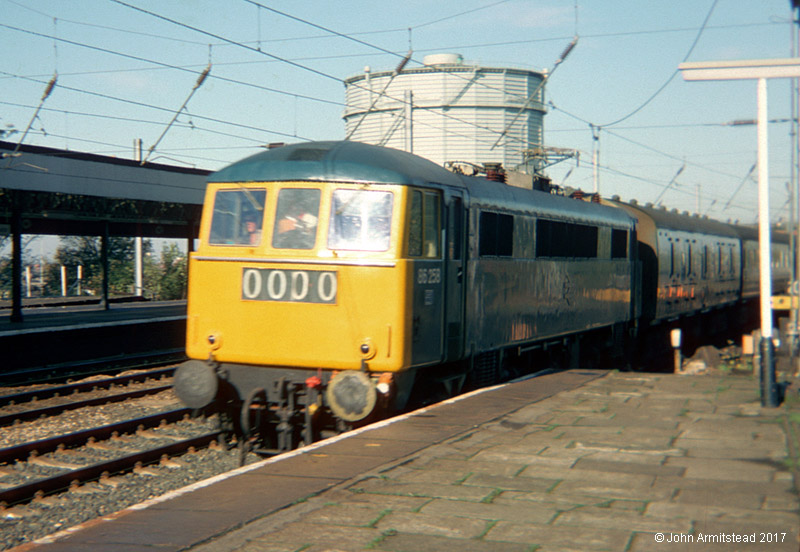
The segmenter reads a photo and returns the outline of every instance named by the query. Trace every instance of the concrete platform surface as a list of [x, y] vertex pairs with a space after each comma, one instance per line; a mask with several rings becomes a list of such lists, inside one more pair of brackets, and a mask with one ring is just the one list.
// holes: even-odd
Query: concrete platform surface
[[[237, 489], [242, 501], [254, 508], [249, 522], [181, 550], [196, 552], [449, 551], [465, 552], [626, 551], [797, 551], [800, 520], [796, 483], [800, 398], [792, 387], [780, 408], [761, 408], [757, 380], [751, 376], [724, 374], [685, 376], [612, 372], [535, 402], [522, 400], [535, 379], [505, 392], [513, 406], [501, 415], [488, 415], [474, 425], [464, 427], [429, 446], [413, 447], [404, 457], [365, 463], [359, 474], [326, 485], [284, 508], [257, 514], [259, 499], [254, 489]], [[464, 418], [480, 418], [480, 409], [497, 404], [486, 399], [454, 403], [446, 408], [461, 406]], [[415, 422], [420, 430], [446, 418], [435, 409]], [[392, 441], [390, 425], [374, 436]], [[125, 516], [107, 524], [105, 531], [110, 535]], [[367, 432], [358, 436], [364, 448], [372, 443]], [[312, 452], [324, 461], [324, 447]], [[41, 549], [58, 551], [57, 542]], [[154, 543], [148, 550], [169, 550]], [[398, 442], [411, 437], [398, 434]]]
[[580, 387], [523, 407], [510, 414], [389, 465], [381, 466], [334, 488], [206, 544], [191, 548], [192, 552], [306, 552], [368, 549], [378, 551], [568, 551], [572, 550], [667, 551], [798, 551], [798, 496], [794, 486], [800, 403], [795, 390], [778, 410], [760, 407], [757, 379], [747, 376], [688, 376], [612, 373]]

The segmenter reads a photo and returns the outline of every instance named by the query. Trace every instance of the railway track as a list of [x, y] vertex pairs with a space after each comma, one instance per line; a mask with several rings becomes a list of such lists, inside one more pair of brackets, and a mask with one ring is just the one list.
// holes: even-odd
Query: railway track
[[[108, 425], [19, 445], [0, 450], [0, 463], [8, 467], [0, 468], [6, 487], [0, 490], [0, 507], [22, 503], [124, 472], [137, 469], [159, 461], [166, 462], [171, 457], [214, 444], [221, 434], [218, 430], [209, 430], [202, 424], [196, 423], [194, 428], [183, 427], [179, 432], [174, 427], [179, 420], [188, 421], [189, 409], [179, 409], [146, 417], [123, 421]], [[185, 436], [176, 433], [189, 434]]]
[[[171, 388], [171, 383], [165, 379], [174, 373], [174, 368], [170, 367], [119, 376], [60, 385], [41, 387], [31, 390], [7, 394], [0, 396], [0, 427], [21, 422], [59, 414], [65, 411], [86, 407], [124, 401], [164, 392]], [[129, 389], [121, 390], [126, 385]]]
[[[226, 447], [216, 447], [221, 435], [216, 419], [190, 419], [191, 410], [180, 405], [169, 390], [173, 368], [167, 367], [120, 376], [99, 378], [69, 384], [40, 386], [0, 395], [0, 495], [0, 520], [13, 519], [39, 501], [66, 490], [85, 492], [85, 487], [91, 487], [92, 492], [113, 491], [120, 481], [120, 476], [141, 473], [150, 476], [153, 464], [171, 468], [182, 465], [175, 457], [211, 447], [227, 454]], [[229, 454], [233, 460], [218, 472], [236, 467], [238, 457], [235, 451]], [[56, 498], [71, 503], [72, 499]]]
[[41, 367], [6, 371], [0, 376], [0, 385], [19, 385], [43, 383], [51, 383], [71, 379], [125, 371], [153, 368], [157, 369], [167, 364], [178, 363], [186, 359], [183, 348], [178, 348], [123, 355], [49, 365]]

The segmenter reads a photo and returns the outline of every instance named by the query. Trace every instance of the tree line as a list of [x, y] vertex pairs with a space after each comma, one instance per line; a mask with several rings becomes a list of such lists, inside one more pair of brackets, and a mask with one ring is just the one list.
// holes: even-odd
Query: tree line
[[[62, 295], [62, 285], [61, 266], [66, 267], [68, 291], [69, 296], [81, 295], [102, 295], [103, 270], [100, 238], [92, 236], [61, 236], [53, 260], [32, 258], [28, 243], [23, 242], [23, 265], [36, 267], [32, 270], [32, 297], [56, 297]], [[143, 240], [143, 294], [145, 298], [156, 300], [186, 299], [187, 285], [187, 255], [174, 243], [169, 243], [156, 255], [151, 240]], [[108, 283], [110, 296], [134, 295], [135, 239], [126, 237], [110, 237], [108, 253], [109, 274]], [[10, 299], [12, 284], [11, 255], [9, 251], [0, 258], [0, 298]], [[22, 291], [24, 297], [27, 293], [25, 276], [23, 271]], [[77, 278], [79, 265], [82, 275], [79, 287]], [[0, 240], [0, 251], [3, 245], [6, 240]]]

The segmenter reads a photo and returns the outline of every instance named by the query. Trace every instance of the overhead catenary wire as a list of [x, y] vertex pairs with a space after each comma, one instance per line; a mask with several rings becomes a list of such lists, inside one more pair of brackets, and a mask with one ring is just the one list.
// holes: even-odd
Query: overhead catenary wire
[[[689, 29], [670, 29], [665, 31], [661, 30], [657, 31], [655, 30], [624, 33], [609, 33], [593, 35], [587, 35], [591, 37], [614, 36], [630, 34], [653, 33], [658, 32], [666, 32], [683, 31]], [[293, 93], [289, 92], [282, 91], [276, 90], [272, 90], [279, 93], [283, 93], [291, 95]], [[231, 41], [227, 39], [224, 39], [226, 43], [239, 44], [234, 41]], [[363, 44], [368, 45], [374, 48], [375, 46], [365, 42], [361, 41]], [[349, 38], [352, 38], [347, 35], [342, 34], [344, 33], [340, 33], [338, 34]], [[275, 61], [283, 61], [283, 58], [279, 58]], [[326, 32], [336, 32], [329, 30], [331, 29], [326, 29]], [[495, 132], [496, 132], [496, 129], [487, 129]], [[173, 22], [177, 24], [180, 24], [180, 22]], [[399, 55], [401, 54], [394, 53], [394, 55]], [[133, 6], [127, 6], [137, 9]], [[316, 100], [321, 101], [317, 97]], [[320, 26], [319, 27], [324, 29], [324, 27]], [[728, 26], [721, 26], [724, 27], [730, 27]], [[380, 47], [376, 47], [380, 50]], [[533, 42], [531, 41], [525, 41], [528, 42]], [[750, 26], [749, 24], [745, 26]], [[197, 30], [201, 32], [201, 30]], [[121, 4], [125, 5], [124, 3]], [[488, 7], [490, 6], [485, 6]], [[304, 21], [306, 20], [301, 20]], [[332, 77], [335, 78], [337, 77]], [[401, 101], [403, 100], [398, 100]]]
[[[390, 76], [382, 91], [375, 97], [368, 108], [348, 132], [345, 139], [349, 139], [374, 108], [378, 101], [384, 96], [397, 102], [402, 105], [407, 105], [408, 100], [391, 97], [386, 93], [390, 84], [409, 61], [412, 53], [411, 40], [411, 28], [409, 28], [409, 52], [403, 59], [398, 67]], [[243, 0], [243, 1], [280, 15], [330, 33], [334, 35], [380, 51], [386, 53], [399, 56], [396, 52], [390, 51], [378, 46], [339, 32], [299, 17], [265, 6], [253, 0]], [[563, 61], [576, 45], [578, 38], [576, 34], [557, 60], [549, 73], [544, 75], [536, 88], [528, 97], [525, 103], [514, 117], [512, 122], [499, 132], [499, 136], [490, 149], [494, 149], [499, 143], [519, 116], [536, 97], [548, 78]], [[443, 117], [461, 122], [493, 134], [498, 133], [497, 129], [481, 125], [471, 121], [466, 121], [442, 112], [436, 112], [434, 108], [420, 107], [415, 108], [432, 111]], [[456, 17], [502, 3], [499, 2], [443, 18], [437, 22]], [[474, 79], [462, 76], [455, 72], [450, 72], [450, 76], [474, 85]], [[477, 86], [505, 93], [507, 91], [478, 81]], [[524, 149], [533, 146], [543, 146], [539, 143], [531, 144], [515, 136], [515, 141], [522, 142]], [[360, 84], [355, 86], [363, 88]]]
[[211, 69], [211, 65], [210, 63], [198, 78], [190, 93], [178, 111], [176, 111], [172, 119], [154, 144], [150, 147], [146, 156], [141, 160], [140, 164], [144, 165], [155, 150], [173, 124], [186, 107], [188, 103], [197, 90], [201, 87], [209, 74]]
[[[622, 127], [615, 127], [615, 129], [619, 129]], [[583, 37], [580, 39], [582, 40], [585, 38]], [[175, 33], [177, 35], [180, 33]], [[614, 33], [617, 34], [619, 33]], [[591, 35], [586, 35], [589, 36]], [[199, 41], [198, 43], [200, 43]], [[634, 32], [634, 34], [635, 34], [635, 33]], [[204, 44], [204, 43], [203, 42], [203, 44]], [[212, 76], [212, 78], [213, 78], [213, 77]], [[49, 131], [49, 128], [48, 129]], [[662, 185], [663, 185], [663, 184], [662, 183]], [[720, 201], [720, 203], [721, 203], [721, 202]]]
[[[98, 92], [86, 90], [66, 85], [60, 84], [59, 89], [80, 93], [127, 104], [170, 113], [174, 113], [174, 109], [167, 108], [134, 100], [116, 97]], [[283, 132], [245, 124], [211, 117], [194, 113], [190, 115], [194, 118], [239, 128], [246, 129], [279, 136], [299, 138], [299, 139], [309, 141], [311, 138], [300, 136], [295, 136], [291, 134]], [[36, 79], [11, 74], [1, 70], [0, 73], [35, 82], [42, 82]]]
[[[670, 76], [659, 89], [658, 89], [643, 103], [626, 115], [614, 121], [599, 126], [608, 128], [628, 119], [642, 110], [656, 98], [672, 81], [679, 72], [677, 67]], [[686, 62], [697, 45], [719, 0], [713, 0], [712, 4], [692, 44], [681, 62]]]
[[[253, 52], [288, 64], [294, 67], [304, 70], [333, 81], [339, 83], [343, 82], [341, 78], [270, 53], [252, 47], [245, 44], [173, 19], [163, 15], [141, 8], [120, 0], [109, 0], [109, 1], [167, 22], [183, 28], [197, 32]], [[471, 121], [467, 121], [443, 112], [436, 112], [439, 116], [494, 133], [498, 132], [497, 130]], [[405, 105], [405, 100], [392, 97], [391, 99]], [[424, 107], [416, 108], [435, 112], [434, 108]], [[363, 86], [356, 85], [363, 89]]]
[[[18, 152], [23, 142], [27, 136], [33, 124], [37, 118], [44, 103], [51, 94], [57, 82], [58, 76], [56, 72], [47, 84], [37, 107], [35, 111], [11, 155], [12, 156]], [[10, 166], [10, 160], [8, 166]]]
[[546, 82], [577, 45], [579, 36], [575, 35], [572, 40], [564, 50], [554, 64], [551, 70], [545, 74], [533, 92], [529, 95], [524, 103], [501, 132], [491, 149], [495, 148], [507, 134], [519, 117], [528, 107], [532, 101], [536, 98]]
[[[169, 69], [177, 70], [194, 74], [198, 76], [202, 75], [202, 71], [198, 71], [184, 67], [166, 63], [105, 48], [88, 44], [57, 37], [5, 24], [0, 22], [1, 27], [32, 35], [55, 40], [72, 45], [97, 51], [104, 53], [150, 64]], [[222, 81], [254, 88], [290, 96], [297, 96], [307, 100], [343, 106], [342, 102], [337, 102], [330, 100], [271, 88], [256, 84], [227, 78], [220, 76], [212, 75], [211, 78]]]
[[[196, 71], [169, 64], [103, 48], [56, 37], [0, 23], [0, 27], [5, 27], [14, 30], [46, 38], [53, 38], [62, 42], [99, 51], [106, 53], [153, 64], [167, 68], [176, 69], [198, 74]], [[492, 132], [497, 132], [497, 130], [482, 126], [470, 121], [466, 121], [445, 113], [438, 113], [441, 117], [459, 122]], [[278, 61], [283, 61], [285, 59], [253, 48], [238, 42], [225, 39], [232, 44], [241, 46], [252, 51], [266, 55]], [[292, 62], [292, 64], [325, 76], [341, 83], [341, 79], [337, 77], [320, 72], [297, 63]], [[220, 77], [211, 77], [224, 81], [228, 81], [253, 87], [266, 89], [268, 88], [262, 86]], [[288, 92], [272, 89], [268, 89], [269, 90], [306, 99], [315, 99], [305, 96]], [[110, 1], [116, 2], [158, 17], [163, 18], [157, 14], [152, 14], [146, 11], [115, 0]], [[190, 26], [186, 27], [216, 37], [213, 33], [208, 33]], [[168, 21], [180, 26], [187, 26], [179, 22], [166, 18]], [[404, 103], [404, 100], [400, 100], [395, 98], [390, 99]], [[327, 101], [329, 103], [335, 103], [342, 105], [340, 102], [335, 102]], [[433, 109], [431, 108], [417, 107], [420, 109]], [[426, 126], [434, 126], [427, 122]], [[325, 101], [325, 100], [316, 99], [319, 101]]]

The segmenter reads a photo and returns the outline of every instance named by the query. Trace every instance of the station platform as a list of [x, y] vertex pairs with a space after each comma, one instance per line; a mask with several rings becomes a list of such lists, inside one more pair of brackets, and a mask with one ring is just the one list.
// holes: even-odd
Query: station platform
[[185, 339], [186, 301], [150, 302], [149, 301], [110, 303], [108, 310], [95, 303], [24, 308], [22, 322], [11, 322], [9, 309], [0, 310], [0, 348], [12, 352], [10, 358], [6, 358], [0, 378], [21, 371], [130, 355], [146, 354], [152, 351], [182, 351]]
[[800, 403], [796, 388], [790, 387], [781, 408], [763, 408], [760, 403], [757, 377], [718, 372], [694, 376], [574, 370], [554, 373], [479, 391], [243, 468], [15, 549], [19, 552], [116, 551], [269, 552], [369, 550], [380, 551], [536, 552], [591, 550], [647, 551], [656, 550], [739, 550], [798, 551], [799, 504], [797, 491]]
[[111, 303], [107, 310], [95, 303], [87, 304], [68, 304], [56, 306], [43, 306], [24, 310], [23, 320], [19, 322], [10, 322], [10, 310], [0, 310], [0, 337], [41, 332], [63, 331], [143, 322], [166, 321], [186, 319], [186, 301], [180, 301]]

